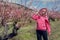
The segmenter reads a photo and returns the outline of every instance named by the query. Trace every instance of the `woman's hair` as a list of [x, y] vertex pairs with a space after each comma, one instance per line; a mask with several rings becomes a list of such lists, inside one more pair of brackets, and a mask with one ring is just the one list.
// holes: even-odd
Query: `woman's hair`
[[17, 24], [17, 21], [13, 22], [16, 24]]
[[45, 10], [47, 11], [47, 8], [44, 8], [40, 9], [40, 11]]
[[40, 9], [38, 13], [41, 13], [44, 9], [47, 13], [47, 8], [43, 8], [41, 9]]
[[14, 27], [17, 23], [17, 21], [14, 21], [13, 24]]
[[[44, 8], [40, 9], [38, 13], [41, 14], [42, 14], [42, 13], [44, 9], [46, 13], [47, 12], [47, 8]], [[46, 14], [47, 16], [47, 13]]]

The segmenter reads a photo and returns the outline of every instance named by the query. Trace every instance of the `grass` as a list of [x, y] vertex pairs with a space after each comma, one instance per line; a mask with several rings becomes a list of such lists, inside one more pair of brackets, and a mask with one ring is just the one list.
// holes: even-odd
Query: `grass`
[[51, 26], [52, 32], [51, 33], [53, 34], [51, 34], [49, 39], [52, 40], [60, 40], [60, 21], [54, 21], [56, 22], [51, 22]]
[[[37, 24], [33, 23], [31, 24], [30, 24], [25, 27], [21, 27], [18, 31], [18, 35], [14, 37], [11, 39], [8, 40], [37, 40], [36, 33], [35, 28], [36, 30], [36, 25]], [[58, 21], [52, 22], [51, 20], [51, 28], [52, 32], [51, 30], [51, 35], [49, 36], [49, 40], [60, 40], [60, 21]], [[8, 33], [9, 33], [13, 30], [10, 30], [13, 28], [11, 28]]]

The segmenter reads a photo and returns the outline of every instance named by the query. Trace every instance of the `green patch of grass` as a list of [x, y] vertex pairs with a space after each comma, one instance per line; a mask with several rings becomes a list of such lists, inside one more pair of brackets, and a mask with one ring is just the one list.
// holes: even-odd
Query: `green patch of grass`
[[[34, 21], [33, 23], [28, 25], [25, 27], [21, 27], [18, 31], [18, 35], [14, 37], [11, 39], [8, 40], [37, 40], [36, 33], [36, 23]], [[51, 20], [51, 28], [52, 32], [51, 30], [51, 35], [49, 36], [49, 40], [60, 40], [60, 21], [58, 21], [52, 22]], [[13, 28], [11, 24], [9, 27], [10, 28], [8, 32], [9, 33], [13, 32], [12, 31], [12, 27]], [[0, 28], [0, 30], [1, 30], [1, 29]]]

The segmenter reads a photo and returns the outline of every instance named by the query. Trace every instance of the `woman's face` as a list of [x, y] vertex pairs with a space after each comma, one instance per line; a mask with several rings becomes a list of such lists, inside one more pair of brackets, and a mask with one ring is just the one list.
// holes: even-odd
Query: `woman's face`
[[42, 16], [46, 16], [47, 10], [46, 9], [42, 9], [40, 15]]
[[44, 8], [42, 11], [42, 15], [45, 15], [46, 14], [46, 10]]

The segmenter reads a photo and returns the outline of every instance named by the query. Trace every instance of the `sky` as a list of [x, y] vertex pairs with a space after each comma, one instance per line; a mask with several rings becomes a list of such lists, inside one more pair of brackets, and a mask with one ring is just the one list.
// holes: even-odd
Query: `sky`
[[[56, 8], [56, 4], [58, 6], [57, 10], [60, 10], [60, 0], [32, 0], [32, 3], [31, 0], [9, 0], [9, 2], [20, 4], [32, 9], [37, 9], [38, 10], [42, 8], [48, 8], [49, 9]], [[32, 4], [29, 4], [30, 3]]]

